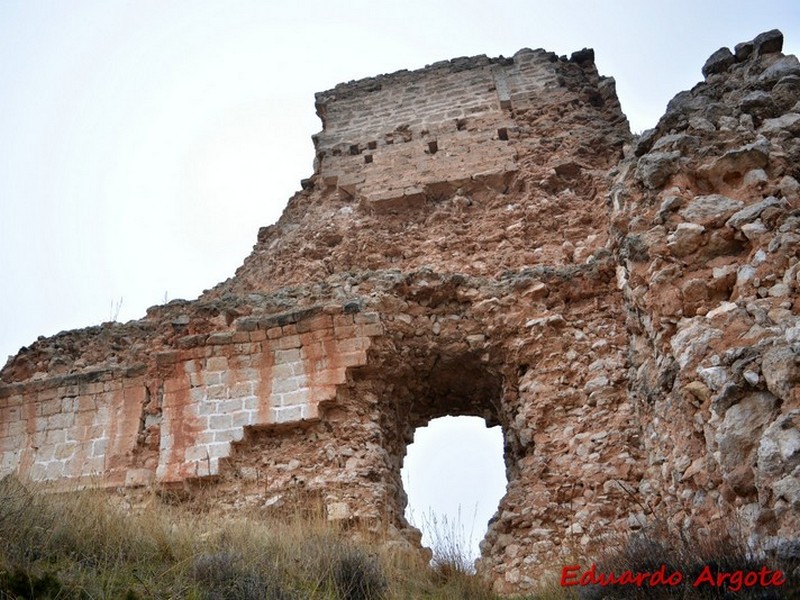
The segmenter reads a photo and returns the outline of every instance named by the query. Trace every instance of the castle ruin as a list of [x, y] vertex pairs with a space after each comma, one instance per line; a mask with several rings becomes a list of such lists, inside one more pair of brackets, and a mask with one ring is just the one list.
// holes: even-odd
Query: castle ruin
[[383, 528], [397, 540], [419, 541], [403, 516], [406, 500], [399, 473], [415, 428], [443, 415], [476, 415], [502, 427], [508, 487], [482, 545], [479, 571], [502, 593], [523, 592], [562, 566], [565, 546], [595, 553], [608, 533], [638, 531], [656, 511], [678, 528], [701, 531], [735, 517], [763, 547], [779, 547], [800, 530], [800, 62], [782, 54], [782, 33], [773, 31], [712, 55], [703, 68], [704, 81], [673, 99], [656, 128], [634, 138], [617, 99], [613, 79], [599, 76], [591, 49], [562, 58], [543, 50], [522, 50], [509, 58], [461, 58], [340, 85], [315, 97], [323, 128], [315, 138], [315, 169], [275, 224], [261, 229], [253, 251], [233, 277], [195, 299], [151, 308], [141, 320], [61, 333], [26, 346], [0, 370], [0, 473], [71, 489], [80, 484], [113, 488], [213, 486], [227, 508], [279, 505], [306, 496], [321, 499], [331, 520], [359, 521]]

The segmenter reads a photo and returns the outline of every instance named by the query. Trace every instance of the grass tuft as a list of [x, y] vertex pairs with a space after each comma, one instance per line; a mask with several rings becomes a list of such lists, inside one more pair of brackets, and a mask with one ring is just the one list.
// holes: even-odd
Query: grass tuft
[[369, 531], [343, 531], [326, 520], [324, 511], [305, 506], [270, 515], [253, 511], [232, 516], [215, 513], [202, 502], [177, 502], [168, 495], [138, 496], [135, 509], [125, 505], [121, 496], [102, 491], [79, 491], [68, 493], [49, 493], [6, 476], [0, 483], [0, 600], [23, 598], [145, 600], [175, 598], [194, 600], [391, 600], [424, 598], [432, 600], [496, 600], [482, 581], [470, 573], [446, 580], [418, 552], [389, 543]]

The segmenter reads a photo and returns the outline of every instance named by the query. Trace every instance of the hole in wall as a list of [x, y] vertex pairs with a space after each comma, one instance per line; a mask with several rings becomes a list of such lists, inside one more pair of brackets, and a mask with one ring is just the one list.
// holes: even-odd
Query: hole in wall
[[475, 559], [480, 556], [479, 544], [487, 532], [489, 519], [493, 516], [506, 490], [507, 481], [503, 453], [503, 434], [500, 426], [488, 427], [485, 419], [471, 416], [446, 416], [430, 420], [428, 425], [415, 429], [414, 440], [408, 447], [401, 473], [404, 488], [408, 498], [405, 516], [408, 521], [423, 532], [422, 544], [433, 551], [434, 562], [458, 559], [463, 561], [460, 565], [471, 570]]
[[438, 150], [438, 145], [437, 141], [433, 140], [435, 141], [430, 141], [428, 144], [428, 150], [431, 154], [435, 154]]
[[497, 131], [499, 139], [503, 141], [507, 141], [509, 139], [508, 135], [508, 131], [507, 128], [499, 128]]

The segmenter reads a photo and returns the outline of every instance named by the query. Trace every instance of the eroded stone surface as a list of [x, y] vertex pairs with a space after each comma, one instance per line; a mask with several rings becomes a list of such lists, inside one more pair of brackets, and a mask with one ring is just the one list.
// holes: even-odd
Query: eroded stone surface
[[[773, 31], [737, 48], [735, 63], [724, 51], [714, 55], [704, 71], [707, 81], [680, 96], [680, 108], [664, 117], [648, 138], [653, 149], [661, 139], [690, 134], [698, 140], [695, 148], [680, 150], [682, 167], [656, 187], [644, 185], [631, 173], [650, 153], [631, 156], [621, 163], [614, 189], [622, 200], [613, 206], [614, 243], [621, 249], [633, 237], [644, 245], [638, 259], [625, 258], [621, 274], [632, 349], [630, 380], [632, 400], [639, 408], [647, 480], [656, 482], [647, 500], [673, 519], [674, 524], [696, 530], [722, 518], [748, 524], [749, 537], [767, 547], [780, 545], [780, 539], [795, 537], [800, 527], [796, 507], [794, 442], [797, 435], [796, 415], [800, 398], [797, 348], [787, 344], [798, 322], [798, 231], [800, 207], [794, 188], [800, 156], [793, 115], [800, 97], [794, 87], [791, 99], [783, 94], [797, 59], [779, 54], [783, 35]], [[687, 476], [686, 466], [704, 458], [707, 466]], [[662, 207], [667, 200], [681, 209], [668, 211]]]
[[780, 32], [769, 32], [731, 51], [715, 53], [704, 69], [705, 82], [676, 96], [656, 128], [633, 140], [609, 79], [598, 76], [590, 49], [561, 58], [541, 50], [522, 50], [510, 58], [463, 58], [342, 85], [316, 96], [323, 131], [315, 137], [316, 167], [276, 224], [262, 229], [252, 253], [235, 275], [193, 302], [177, 301], [153, 309], [140, 321], [66, 332], [23, 348], [0, 373], [0, 471], [36, 481], [111, 486], [184, 486], [213, 482], [222, 507], [277, 506], [311, 497], [322, 499], [331, 520], [357, 520], [388, 532], [397, 543], [418, 543], [419, 535], [405, 521], [400, 467], [415, 428], [443, 415], [476, 415], [503, 427], [508, 487], [483, 543], [479, 570], [501, 592], [526, 591], [577, 553], [592, 557], [609, 533], [639, 530], [658, 515], [694, 531], [737, 515], [753, 539], [777, 546], [798, 531], [798, 300], [800, 239], [796, 59], [780, 54]]

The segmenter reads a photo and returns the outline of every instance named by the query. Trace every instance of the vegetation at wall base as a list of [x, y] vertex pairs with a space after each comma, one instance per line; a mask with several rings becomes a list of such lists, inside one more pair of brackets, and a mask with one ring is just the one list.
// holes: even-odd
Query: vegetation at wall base
[[[432, 564], [423, 553], [399, 549], [356, 525], [346, 530], [327, 521], [322, 510], [307, 507], [275, 517], [251, 512], [229, 516], [210, 509], [214, 502], [182, 502], [150, 492], [138, 496], [134, 506], [122, 495], [96, 490], [55, 493], [26, 485], [9, 476], [0, 481], [0, 600], [36, 599], [137, 600], [163, 599], [222, 600], [499, 600], [482, 579], [471, 572], [467, 561], [449, 545]], [[660, 527], [609, 544], [604, 556], [580, 560], [585, 567], [595, 562], [599, 570], [654, 570], [664, 562], [690, 579], [706, 565], [725, 570], [760, 568], [764, 564], [785, 570], [790, 580], [778, 589], [748, 588], [735, 593], [723, 589], [653, 588], [583, 586], [564, 588], [557, 581], [542, 585], [537, 593], [517, 600], [581, 600], [653, 598], [723, 598], [772, 600], [797, 597], [800, 562], [755, 556], [733, 537], [686, 539]], [[438, 532], [451, 540], [452, 532]]]
[[111, 599], [140, 600], [159, 599], [224, 600], [392, 600], [396, 599], [487, 600], [496, 598], [479, 578], [456, 567], [444, 572], [429, 565], [423, 553], [399, 550], [367, 531], [344, 530], [326, 521], [323, 512], [306, 508], [277, 517], [251, 513], [228, 516], [211, 511], [201, 503], [181, 503], [155, 493], [138, 499], [137, 506], [129, 506], [125, 497], [97, 489], [58, 493], [28, 486], [9, 476], [0, 482], [0, 600], [35, 599]]

